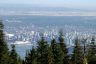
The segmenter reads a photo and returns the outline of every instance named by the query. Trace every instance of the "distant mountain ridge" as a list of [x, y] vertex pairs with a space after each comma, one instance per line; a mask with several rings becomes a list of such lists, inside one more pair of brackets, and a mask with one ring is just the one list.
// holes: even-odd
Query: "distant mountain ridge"
[[2, 5], [2, 7], [0, 4], [0, 11], [5, 11], [3, 10], [10, 11], [24, 11], [22, 12], [27, 11], [42, 11], [55, 12], [95, 12], [95, 10], [88, 10], [80, 9], [76, 9], [64, 7], [48, 7], [34, 6], [29, 6], [23, 5], [25, 6], [16, 5], [12, 6], [10, 5], [6, 6]]

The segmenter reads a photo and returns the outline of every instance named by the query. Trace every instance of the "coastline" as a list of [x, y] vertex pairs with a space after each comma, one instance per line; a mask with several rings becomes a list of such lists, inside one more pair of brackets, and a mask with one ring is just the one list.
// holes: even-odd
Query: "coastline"
[[54, 13], [50, 12], [43, 12], [45, 13], [41, 12], [33, 12], [31, 13], [0, 13], [0, 16], [96, 16], [96, 12], [61, 12], [59, 13], [57, 12], [58, 13], [54, 12], [56, 13], [52, 12]]

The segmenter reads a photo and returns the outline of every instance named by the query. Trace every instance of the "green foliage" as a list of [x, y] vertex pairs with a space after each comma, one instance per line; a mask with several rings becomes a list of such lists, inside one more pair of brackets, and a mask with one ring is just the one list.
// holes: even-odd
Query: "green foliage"
[[80, 42], [78, 38], [76, 38], [75, 41], [75, 46], [73, 52], [72, 58], [73, 64], [83, 64], [83, 53], [82, 48], [80, 44]]
[[9, 54], [7, 45], [4, 38], [3, 29], [4, 27], [1, 21], [0, 22], [0, 64], [9, 64], [10, 60], [9, 62]]
[[66, 44], [64, 40], [63, 32], [62, 29], [59, 33], [59, 41], [60, 47], [63, 53], [62, 55], [63, 57], [63, 64], [69, 64], [69, 60], [68, 51]]
[[54, 60], [54, 64], [62, 64], [63, 62], [63, 56], [62, 55], [63, 53], [61, 49], [59, 43], [58, 45], [55, 39], [54, 38], [51, 42], [52, 54], [53, 52]]
[[0, 30], [4, 28], [4, 26], [2, 22], [2, 20], [0, 20]]
[[48, 64], [48, 57], [47, 59], [48, 53], [48, 47], [47, 40], [46, 42], [43, 36], [42, 36], [40, 41], [38, 41], [37, 52], [38, 56], [37, 60], [38, 64]]
[[29, 50], [31, 51], [27, 53], [26, 56], [25, 60], [25, 64], [37, 64], [37, 54], [35, 48], [33, 46], [32, 50]]
[[91, 43], [90, 43], [88, 51], [88, 63], [91, 64], [95, 64], [96, 62], [96, 46], [95, 39], [96, 38], [92, 37]]
[[47, 56], [48, 60], [48, 64], [54, 64], [54, 57], [52, 51], [52, 49], [49, 45], [48, 50], [48, 58]]
[[87, 58], [85, 57], [84, 56], [83, 63], [84, 64], [88, 64]]
[[12, 64], [21, 64], [21, 60], [17, 53], [16, 54], [15, 45], [13, 43], [12, 48], [12, 49], [10, 53], [11, 63]]

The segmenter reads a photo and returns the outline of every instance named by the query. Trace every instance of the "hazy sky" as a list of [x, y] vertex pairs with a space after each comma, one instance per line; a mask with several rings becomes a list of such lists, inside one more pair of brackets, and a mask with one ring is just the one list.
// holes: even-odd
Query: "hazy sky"
[[0, 4], [16, 4], [14, 5], [18, 4], [22, 4], [29, 5], [30, 4], [31, 5], [44, 6], [48, 6], [55, 7], [53, 6], [60, 7], [64, 7], [77, 8], [87, 8], [88, 10], [88, 8], [92, 9], [96, 9], [96, 0], [0, 0]]

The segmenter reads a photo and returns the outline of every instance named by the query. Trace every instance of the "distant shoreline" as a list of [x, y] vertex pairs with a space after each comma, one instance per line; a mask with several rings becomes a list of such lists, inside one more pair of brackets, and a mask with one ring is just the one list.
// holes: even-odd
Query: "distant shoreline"
[[57, 12], [53, 13], [52, 12], [50, 13], [45, 12], [43, 13], [38, 12], [40, 13], [16, 13], [18, 14], [14, 13], [0, 13], [0, 16], [96, 16], [96, 11], [95, 13], [93, 12], [68, 12], [56, 13]]

